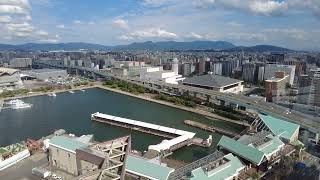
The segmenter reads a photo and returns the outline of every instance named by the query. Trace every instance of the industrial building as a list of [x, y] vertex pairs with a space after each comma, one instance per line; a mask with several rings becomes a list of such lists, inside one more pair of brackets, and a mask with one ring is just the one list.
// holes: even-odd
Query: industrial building
[[66, 70], [58, 69], [32, 69], [34, 70], [22, 71], [23, 76], [24, 75], [26, 75], [35, 78], [39, 80], [46, 81], [50, 79], [53, 79], [64, 78], [68, 76], [68, 74]]
[[8, 68], [4, 68], [0, 67], [0, 91], [7, 90], [12, 90], [17, 89], [23, 87], [23, 84], [20, 77], [20, 71], [15, 69]]
[[207, 74], [209, 75], [196, 76], [189, 78], [186, 79], [182, 81], [182, 84], [185, 85], [202, 88], [221, 92], [226, 93], [233, 93], [237, 94], [243, 91], [243, 81], [222, 76]]

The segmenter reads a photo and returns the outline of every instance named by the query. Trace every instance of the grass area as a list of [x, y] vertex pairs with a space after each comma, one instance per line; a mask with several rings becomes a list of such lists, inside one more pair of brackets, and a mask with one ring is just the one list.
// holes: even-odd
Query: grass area
[[143, 87], [127, 82], [118, 80], [108, 80], [103, 83], [103, 85], [111, 88], [118, 89], [123, 90], [121, 91], [129, 92], [133, 94], [140, 94], [145, 93], [148, 91]]
[[189, 107], [194, 107], [192, 108], [196, 107], [197, 104], [194, 101], [186, 99], [182, 97], [171, 96], [167, 95], [161, 93], [156, 96], [155, 95], [155, 99], [166, 101], [173, 103], [177, 105], [181, 105]]

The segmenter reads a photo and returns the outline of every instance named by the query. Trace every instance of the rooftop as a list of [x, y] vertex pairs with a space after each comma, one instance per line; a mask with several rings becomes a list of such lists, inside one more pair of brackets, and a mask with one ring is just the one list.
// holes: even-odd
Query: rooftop
[[274, 135], [279, 136], [285, 139], [290, 140], [295, 133], [300, 127], [298, 124], [296, 124], [289, 122], [267, 115], [259, 114], [259, 117], [270, 130]]
[[209, 171], [207, 171], [201, 167], [194, 170], [192, 172], [193, 177], [190, 178], [190, 180], [214, 180], [227, 179], [235, 175], [241, 170], [245, 167], [239, 159], [231, 154], [230, 152], [229, 154], [228, 154], [224, 156], [225, 158], [228, 162]]
[[245, 159], [257, 165], [260, 165], [264, 157], [264, 153], [253, 147], [243, 144], [242, 143], [228, 137], [224, 136], [222, 136], [222, 137], [218, 143], [218, 146], [222, 147], [222, 148], [227, 150], [235, 154], [240, 156]]
[[9, 68], [0, 67], [0, 76], [5, 75], [11, 75], [19, 71], [20, 70]]
[[23, 73], [29, 73], [27, 72], [34, 73], [42, 73], [53, 72], [62, 71], [66, 71], [62, 69], [53, 69], [45, 68], [43, 69], [34, 69], [26, 71], [23, 71]]
[[212, 87], [216, 87], [220, 88], [226, 86], [238, 83], [243, 82], [243, 81], [227, 77], [215, 75], [208, 74], [208, 75], [195, 76], [190, 78], [186, 78], [182, 83], [198, 85], [203, 86]]
[[154, 180], [167, 180], [169, 176], [170, 173], [174, 171], [174, 169], [156, 164], [145, 159], [137, 157], [130, 155], [128, 155], [126, 161], [126, 171], [130, 172], [130, 173], [138, 175], [144, 177]]
[[50, 140], [49, 144], [54, 146], [71, 152], [75, 153], [75, 150], [78, 149], [83, 148], [88, 146], [88, 144], [83, 143], [79, 141], [73, 139], [69, 137], [61, 136], [55, 136]]

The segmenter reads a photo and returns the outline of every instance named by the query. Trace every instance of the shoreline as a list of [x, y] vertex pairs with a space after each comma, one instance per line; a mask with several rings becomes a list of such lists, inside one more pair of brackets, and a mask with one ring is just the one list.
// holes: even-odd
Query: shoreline
[[199, 109], [182, 106], [176, 105], [172, 103], [160, 100], [153, 99], [149, 97], [147, 97], [143, 95], [137, 95], [117, 89], [112, 88], [104, 86], [100, 83], [95, 83], [94, 85], [90, 86], [85, 86], [77, 87], [69, 89], [56, 90], [48, 92], [37, 92], [30, 94], [28, 94], [17, 96], [5, 98], [0, 99], [0, 101], [5, 101], [15, 99], [26, 98], [31, 97], [42, 96], [47, 95], [53, 93], [61, 93], [70, 91], [74, 91], [84, 89], [88, 89], [97, 88], [109, 91], [136, 98], [147, 101], [178, 109], [197, 114], [204, 116], [210, 120], [213, 120], [222, 121], [242, 126], [247, 126], [243, 122], [226, 118], [210, 112]]
[[186, 111], [204, 116], [210, 120], [214, 120], [223, 121], [235, 124], [245, 126], [245, 125], [243, 122], [235, 120], [233, 120], [217, 115], [203, 110], [187, 107], [176, 105], [169, 102], [154, 99], [141, 95], [136, 95], [128, 92], [122, 91], [118, 89], [115, 89], [101, 85], [97, 85], [94, 87], [117, 93], [140, 99], [151, 102], [163, 105], [174, 108]]
[[16, 99], [32, 97], [38, 96], [42, 96], [47, 95], [52, 93], [56, 93], [56, 94], [70, 91], [74, 91], [84, 89], [97, 88], [96, 85], [92, 85], [94, 86], [87, 86], [77, 87], [69, 89], [63, 89], [59, 90], [59, 89], [51, 91], [45, 92], [36, 92], [23, 95], [15, 96], [14, 97], [0, 98], [0, 101], [4, 101]]

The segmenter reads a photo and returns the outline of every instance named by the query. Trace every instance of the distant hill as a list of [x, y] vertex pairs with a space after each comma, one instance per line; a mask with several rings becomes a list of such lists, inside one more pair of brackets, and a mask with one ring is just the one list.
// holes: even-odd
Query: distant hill
[[289, 49], [276, 46], [268, 45], [257, 45], [255, 46], [247, 47], [243, 46], [239, 46], [234, 48], [229, 49], [226, 51], [236, 51], [234, 52], [239, 51], [243, 51], [241, 50], [248, 52], [290, 52], [294, 51]]
[[132, 43], [127, 45], [107, 46], [98, 44], [84, 43], [80, 42], [64, 43], [31, 43], [16, 45], [0, 44], [0, 50], [12, 50], [33, 51], [40, 50], [44, 51], [61, 50], [66, 50], [66, 51], [83, 49], [90, 50], [106, 50], [110, 51], [131, 50], [193, 50], [212, 50], [217, 51], [222, 50], [231, 51], [238, 51], [263, 52], [286, 52], [291, 50], [279, 47], [267, 45], [259, 45], [250, 47], [240, 46], [235, 46], [234, 44], [224, 41], [198, 41], [184, 42], [168, 41], [156, 42], [149, 41], [145, 42], [140, 42]]

